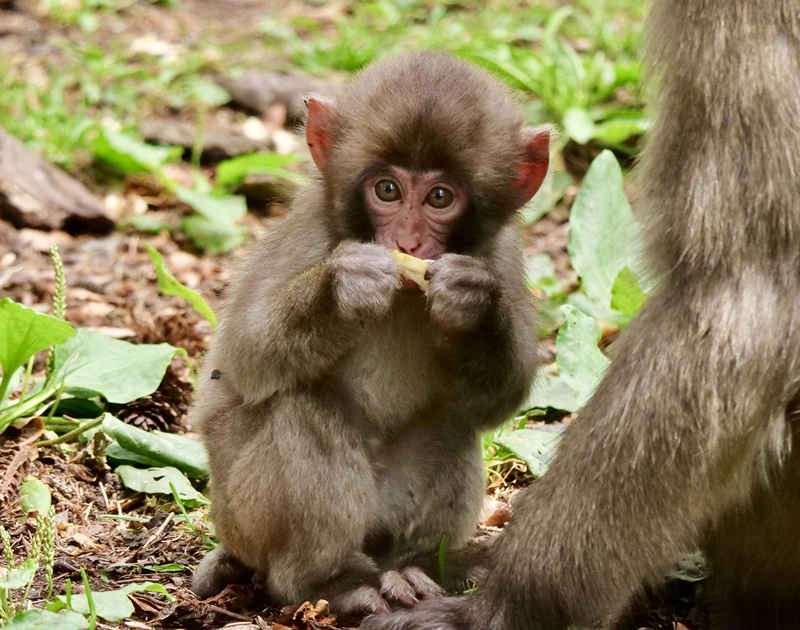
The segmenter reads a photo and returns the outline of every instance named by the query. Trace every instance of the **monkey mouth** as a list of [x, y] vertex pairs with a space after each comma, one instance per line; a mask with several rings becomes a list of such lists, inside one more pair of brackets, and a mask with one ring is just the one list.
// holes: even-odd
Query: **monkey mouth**
[[409, 291], [423, 291], [416, 282], [406, 277], [402, 276], [401, 279], [401, 283], [400, 290]]

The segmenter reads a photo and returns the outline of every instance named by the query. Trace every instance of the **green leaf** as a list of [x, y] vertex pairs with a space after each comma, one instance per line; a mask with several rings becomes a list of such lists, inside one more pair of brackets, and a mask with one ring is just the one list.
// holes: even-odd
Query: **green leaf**
[[299, 183], [304, 180], [301, 176], [284, 168], [301, 160], [297, 155], [282, 155], [275, 153], [253, 153], [226, 160], [219, 163], [216, 172], [216, 188], [231, 190], [243, 181], [247, 176], [257, 174], [271, 175]]
[[127, 424], [107, 413], [101, 427], [104, 432], [117, 441], [122, 448], [135, 454], [167, 466], [175, 467], [195, 479], [204, 479], [208, 477], [208, 458], [205, 448], [201, 442], [181, 435], [156, 431], [145, 431]]
[[175, 160], [180, 156], [183, 150], [179, 147], [159, 147], [145, 143], [130, 135], [103, 125], [92, 145], [92, 150], [96, 158], [124, 173], [153, 173], [162, 168], [165, 163]]
[[243, 197], [234, 195], [217, 196], [177, 186], [175, 191], [177, 198], [213, 223], [231, 224], [245, 216], [247, 209], [246, 202]]
[[649, 120], [642, 115], [640, 118], [616, 118], [596, 124], [593, 137], [597, 141], [610, 145], [615, 145], [623, 142], [631, 137], [644, 134], [649, 126]]
[[0, 575], [0, 591], [6, 591], [25, 587], [32, 579], [38, 568], [37, 559], [29, 558], [17, 567], [11, 570], [4, 576]]
[[543, 370], [534, 383], [529, 398], [522, 409], [545, 409], [549, 408], [561, 410], [570, 413], [577, 410], [579, 406], [573, 390], [560, 376]]
[[177, 349], [166, 343], [154, 345], [145, 344], [135, 345], [121, 340], [113, 339], [86, 329], [80, 329], [76, 337], [55, 348], [55, 368], [53, 374], [57, 382], [63, 381], [68, 387], [81, 387], [98, 393], [112, 403], [126, 403], [150, 394], [157, 389]]
[[647, 299], [647, 296], [640, 287], [638, 279], [634, 273], [626, 266], [621, 270], [616, 279], [612, 288], [611, 308], [618, 312], [631, 317], [637, 314]]
[[177, 469], [173, 467], [168, 467], [141, 469], [126, 465], [121, 465], [114, 470], [126, 487], [134, 491], [150, 494], [159, 494], [172, 495], [171, 486], [175, 488], [179, 498], [187, 505], [194, 506], [208, 504], [208, 500], [192, 486], [188, 479]]
[[163, 573], [182, 572], [187, 570], [187, 567], [185, 565], [174, 563], [159, 565], [144, 565], [144, 569], [154, 572], [159, 573]]
[[13, 630], [88, 630], [89, 624], [85, 617], [76, 612], [68, 611], [60, 613], [39, 609], [31, 609], [18, 614], [9, 621], [3, 628]]
[[191, 215], [181, 220], [181, 227], [196, 247], [212, 254], [220, 254], [228, 252], [240, 246], [245, 241], [246, 231], [238, 225], [225, 222], [215, 222], [202, 215]]
[[124, 448], [117, 441], [112, 441], [106, 447], [105, 454], [108, 459], [118, 463], [138, 464], [144, 467], [158, 467], [164, 463], [142, 454], [134, 452]]
[[533, 289], [538, 289], [548, 297], [565, 292], [559, 280], [557, 279], [555, 265], [551, 257], [547, 254], [540, 254], [525, 260], [525, 275], [527, 286]]
[[562, 125], [567, 136], [579, 144], [586, 144], [595, 136], [595, 124], [590, 115], [585, 109], [577, 108], [570, 108], [565, 113], [562, 120]]
[[595, 319], [583, 313], [571, 305], [565, 305], [561, 308], [565, 316], [565, 321], [558, 333], [557, 342], [557, 359], [559, 374], [575, 393], [578, 407], [583, 406], [601, 380], [610, 361], [597, 347], [602, 335]]
[[521, 429], [511, 432], [496, 441], [508, 449], [527, 464], [530, 473], [536, 478], [541, 477], [546, 472], [555, 456], [561, 438], [560, 434], [539, 429]]
[[613, 154], [609, 151], [603, 151], [593, 162], [584, 180], [580, 191], [570, 211], [570, 232], [568, 246], [572, 266], [581, 278], [582, 290], [594, 306], [591, 313], [599, 318], [620, 321], [610, 309], [612, 287], [620, 271], [626, 266], [636, 268], [634, 261], [638, 258], [640, 251], [639, 225], [634, 218], [622, 188], [622, 172]]
[[158, 285], [159, 289], [163, 294], [177, 296], [182, 298], [189, 302], [196, 311], [201, 315], [214, 327], [216, 326], [216, 318], [213, 311], [200, 294], [181, 283], [166, 267], [162, 256], [155, 247], [149, 244], [145, 244], [149, 255], [156, 269]]
[[524, 226], [528, 226], [533, 224], [550, 212], [553, 208], [563, 197], [567, 189], [573, 182], [573, 178], [567, 171], [561, 170], [554, 170], [549, 174], [541, 188], [530, 202], [523, 207], [520, 211], [521, 219]]
[[[161, 593], [170, 601], [174, 600], [160, 583], [144, 582], [129, 585], [114, 591], [92, 592], [92, 598], [97, 615], [110, 623], [117, 623], [131, 616], [134, 612], [134, 607], [127, 594], [132, 593], [146, 591]], [[88, 600], [86, 594], [72, 594], [70, 602], [72, 610], [84, 614], [89, 614]], [[57, 612], [67, 607], [65, 596], [59, 595], [48, 605], [48, 609], [53, 612]]]
[[41, 514], [46, 514], [50, 507], [52, 499], [48, 486], [41, 481], [33, 477], [27, 477], [21, 485], [19, 489], [19, 493], [23, 510], [27, 513], [37, 511]]
[[8, 393], [6, 390], [14, 373], [25, 364], [27, 360], [41, 350], [60, 344], [77, 334], [69, 323], [50, 316], [38, 313], [7, 298], [3, 298], [0, 302], [0, 363], [3, 373], [3, 380], [0, 389], [0, 401], [5, 400]]

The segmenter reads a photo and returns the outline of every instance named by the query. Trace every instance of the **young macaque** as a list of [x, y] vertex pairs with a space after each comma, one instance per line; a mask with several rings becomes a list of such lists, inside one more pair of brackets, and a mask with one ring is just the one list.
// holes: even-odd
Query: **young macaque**
[[194, 577], [193, 590], [204, 599], [255, 572], [275, 602], [297, 602], [323, 596], [340, 615], [380, 612], [438, 594], [441, 590], [419, 567], [435, 567], [440, 543], [445, 543], [445, 571], [473, 532], [485, 489], [479, 442], [480, 431], [501, 423], [518, 408], [530, 388], [535, 364], [533, 309], [525, 284], [515, 212], [539, 189], [549, 167], [550, 130], [523, 127], [524, 113], [501, 83], [480, 70], [439, 52], [420, 52], [377, 63], [365, 70], [335, 101], [310, 98], [305, 134], [318, 175], [297, 197], [288, 216], [256, 246], [235, 284], [208, 357], [195, 416], [209, 450], [212, 477], [212, 517], [221, 545], [203, 560]]
[[656, 79], [655, 118], [638, 170], [638, 210], [648, 232], [648, 252], [659, 286], [634, 323], [622, 334], [604, 381], [567, 431], [551, 470], [522, 497], [509, 528], [497, 539], [494, 569], [473, 596], [424, 602], [413, 610], [375, 617], [365, 625], [371, 630], [550, 630], [611, 625], [645, 583], [659, 580], [682, 553], [700, 545], [711, 559], [711, 606], [717, 617], [714, 627], [729, 630], [798, 630], [800, 621], [800, 451], [797, 447], [800, 375], [800, 4], [795, 0], [656, 0], [649, 18], [647, 49], [650, 70]]

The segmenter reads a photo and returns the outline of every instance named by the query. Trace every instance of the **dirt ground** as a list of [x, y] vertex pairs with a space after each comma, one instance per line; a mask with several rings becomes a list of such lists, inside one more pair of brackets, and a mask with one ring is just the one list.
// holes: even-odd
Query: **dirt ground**
[[[144, 580], [163, 583], [175, 601], [150, 593], [133, 594], [136, 616], [118, 624], [98, 623], [98, 628], [182, 628], [186, 630], [215, 630], [224, 626], [252, 630], [273, 627], [311, 628], [330, 627], [333, 621], [307, 608], [297, 615], [264, 608], [251, 587], [231, 587], [210, 601], [199, 602], [188, 590], [192, 570], [204, 552], [197, 535], [172, 523], [173, 504], [125, 491], [93, 443], [63, 447], [32, 447], [40, 432], [35, 422], [0, 435], [0, 521], [10, 532], [17, 558], [23, 558], [33, 530], [33, 523], [19, 521], [18, 486], [27, 475], [38, 477], [51, 488], [57, 515], [55, 591], [63, 594], [68, 579], [79, 583], [81, 566], [88, 572], [93, 591], [109, 590]], [[100, 236], [18, 229], [0, 219], [0, 297], [8, 296], [28, 306], [49, 311], [54, 287], [54, 275], [48, 255], [50, 244], [57, 243], [65, 266], [67, 283], [67, 319], [78, 327], [89, 327], [136, 343], [167, 343], [187, 349], [193, 360], [198, 360], [207, 346], [210, 326], [179, 298], [160, 295], [144, 242], [152, 243], [164, 256], [169, 269], [185, 284], [200, 292], [215, 310], [221, 307], [231, 272], [240, 253], [220, 258], [197, 253], [179, 234], [144, 235], [128, 228]], [[200, 39], [223, 44], [251, 39], [253, 43], [219, 62], [221, 69], [248, 65], [266, 70], [286, 63], [262, 45], [254, 33], [260, 18], [268, 11], [311, 12], [324, 21], [327, 12], [341, 11], [339, 3], [325, 3], [311, 7], [302, 3], [247, 0], [183, 0], [177, 7], [166, 8], [140, 1], [111, 16], [97, 35], [99, 40], [152, 35], [167, 42], [184, 43]], [[0, 56], [35, 68], [47, 54], [57, 63], [59, 45], [77, 34], [36, 15], [32, 3], [18, 2], [19, 11], [0, 13]], [[189, 367], [176, 357], [157, 393], [113, 411], [120, 418], [142, 428], [186, 432], [192, 393]], [[566, 243], [568, 226], [566, 209], [559, 208], [527, 231], [527, 251], [551, 253], [562, 275], [567, 273]], [[675, 592], [650, 600], [630, 627], [677, 628], [673, 620], [691, 612], [692, 593]], [[149, 182], [130, 177], [116, 193], [144, 197], [161, 219], [176, 221], [182, 210], [154, 197]], [[254, 236], [276, 221], [269, 212], [249, 214], [246, 226]], [[34, 605], [42, 601], [44, 583], [38, 580], [28, 598]], [[110, 191], [79, 172], [78, 176], [102, 196]], [[156, 572], [148, 568], [176, 563], [186, 568], [173, 572]]]

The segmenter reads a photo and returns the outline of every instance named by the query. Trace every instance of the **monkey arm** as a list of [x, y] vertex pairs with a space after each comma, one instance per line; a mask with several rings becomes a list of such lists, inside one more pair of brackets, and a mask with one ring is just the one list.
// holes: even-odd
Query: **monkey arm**
[[[454, 376], [449, 380], [446, 396], [455, 409], [462, 410], [480, 426], [495, 426], [517, 410], [529, 393], [536, 365], [536, 339], [532, 298], [523, 280], [522, 263], [518, 234], [512, 227], [501, 232], [488, 260], [480, 258], [472, 260], [476, 265], [466, 264], [463, 270], [453, 269], [444, 283], [434, 275], [430, 295], [432, 300], [431, 313], [439, 328], [434, 338], [438, 355], [446, 373]], [[452, 322], [460, 320], [459, 325], [451, 326]], [[431, 267], [435, 271], [436, 261]]]
[[318, 378], [327, 372], [353, 344], [358, 325], [343, 319], [334, 304], [332, 274], [328, 263], [333, 247], [319, 204], [307, 202], [295, 210], [255, 246], [255, 250], [241, 270], [206, 362], [207, 371], [215, 370], [249, 403], [265, 400], [278, 390]]

